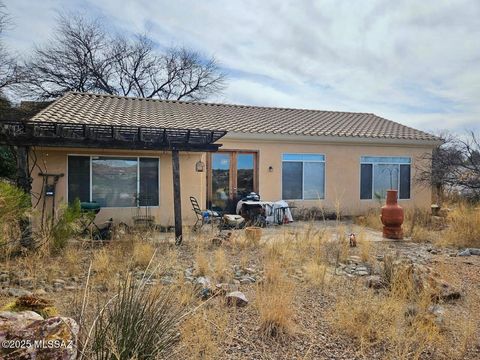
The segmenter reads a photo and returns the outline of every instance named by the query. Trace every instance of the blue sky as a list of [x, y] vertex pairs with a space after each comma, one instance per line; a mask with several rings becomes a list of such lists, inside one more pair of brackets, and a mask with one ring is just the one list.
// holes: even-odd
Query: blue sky
[[102, 18], [105, 25], [113, 31], [123, 34], [147, 33], [160, 47], [183, 45], [216, 57], [229, 76], [228, 89], [213, 101], [255, 105], [370, 112], [426, 131], [480, 129], [480, 1], [405, 0], [391, 1], [330, 0], [326, 1], [189, 0], [162, 1], [154, 0], [121, 1], [117, 0], [82, 1], [76, 0], [3, 0], [15, 25], [6, 33], [5, 41], [12, 50], [24, 55], [36, 44], [45, 43], [51, 35], [58, 11], [80, 11], [89, 16]]

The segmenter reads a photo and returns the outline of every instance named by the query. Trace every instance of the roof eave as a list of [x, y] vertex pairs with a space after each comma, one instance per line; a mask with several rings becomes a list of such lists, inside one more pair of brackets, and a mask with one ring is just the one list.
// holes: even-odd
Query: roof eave
[[351, 144], [379, 145], [404, 146], [409, 145], [411, 146], [434, 147], [439, 145], [443, 142], [439, 139], [403, 139], [397, 138], [375, 137], [347, 136], [306, 135], [285, 134], [263, 133], [226, 132], [228, 133], [222, 138], [225, 140], [233, 140], [246, 141], [250, 140], [257, 141], [278, 141], [289, 142], [312, 143], [332, 143], [336, 144], [340, 143]]

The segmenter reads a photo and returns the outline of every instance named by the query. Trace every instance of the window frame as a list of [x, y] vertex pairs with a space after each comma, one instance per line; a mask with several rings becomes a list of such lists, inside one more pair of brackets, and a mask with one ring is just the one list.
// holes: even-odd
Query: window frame
[[[68, 186], [69, 182], [68, 175], [68, 169], [69, 163], [68, 158], [78, 156], [89, 157], [89, 182], [90, 180], [89, 189], [89, 201], [92, 201], [92, 191], [93, 193], [92, 185], [93, 181], [92, 172], [92, 158], [98, 157], [109, 158], [124, 158], [135, 159], [137, 162], [137, 194], [139, 193], [140, 187], [140, 158], [151, 158], [158, 159], [158, 205], [148, 206], [150, 208], [159, 208], [161, 204], [161, 181], [160, 172], [161, 162], [159, 156], [142, 156], [120, 155], [89, 154], [73, 153], [71, 154], [67, 154], [66, 175], [66, 199], [67, 205], [69, 202], [69, 191]], [[142, 206], [132, 206], [120, 207], [116, 206], [112, 207], [108, 206], [101, 208], [108, 209], [135, 209], [139, 207], [145, 207], [147, 206]]]
[[[394, 156], [365, 155], [361, 155], [359, 162], [359, 195], [360, 201], [370, 201], [375, 200], [374, 194], [375, 182], [375, 165], [398, 165], [398, 194], [397, 199], [398, 201], [411, 200], [412, 198], [412, 157], [404, 155]], [[368, 164], [372, 165], [372, 187], [371, 189], [372, 197], [368, 199], [361, 199], [361, 182], [362, 178], [361, 173], [362, 164]], [[409, 165], [410, 167], [409, 194], [409, 198], [400, 198], [400, 169], [400, 165]], [[408, 159], [408, 162], [401, 162], [403, 161], [395, 162], [382, 162], [366, 161], [362, 161], [363, 158], [381, 158]]]
[[[326, 181], [327, 178], [326, 173], [326, 164], [327, 158], [324, 153], [300, 153], [286, 152], [281, 154], [281, 188], [282, 200], [295, 201], [303, 201], [326, 200], [326, 188], [327, 190]], [[283, 162], [302, 162], [302, 198], [296, 199], [283, 199]], [[323, 184], [323, 197], [321, 198], [309, 199], [305, 199], [304, 195], [305, 193], [304, 188], [305, 190], [305, 171], [304, 164], [305, 162], [320, 163], [324, 163]], [[311, 155], [322, 156], [324, 160], [285, 160], [283, 159], [285, 155]]]

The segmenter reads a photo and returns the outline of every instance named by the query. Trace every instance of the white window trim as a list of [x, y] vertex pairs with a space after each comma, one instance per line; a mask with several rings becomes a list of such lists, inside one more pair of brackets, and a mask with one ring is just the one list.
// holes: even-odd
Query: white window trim
[[[327, 177], [326, 174], [326, 164], [327, 158], [324, 153], [299, 153], [287, 152], [281, 154], [281, 161], [282, 165], [281, 170], [281, 186], [282, 200], [293, 201], [306, 201], [325, 200], [326, 196], [326, 187], [327, 189], [326, 182]], [[302, 162], [302, 198], [296, 199], [283, 199], [283, 162]], [[304, 164], [305, 162], [318, 163], [324, 163], [324, 177], [323, 182], [324, 186], [323, 193], [323, 197], [321, 198], [305, 199], [304, 196], [305, 183]], [[283, 160], [283, 156], [287, 154], [302, 155], [320, 155], [325, 158], [322, 160]]]
[[[399, 199], [400, 192], [400, 171], [398, 171], [398, 188], [399, 186], [397, 200], [400, 201], [407, 201], [412, 199], [412, 160], [411, 156], [390, 156], [368, 155], [361, 155], [359, 163], [359, 188], [360, 192], [359, 195], [360, 201], [377, 201], [374, 197], [374, 181], [375, 183], [374, 174], [374, 169], [375, 165], [398, 165], [400, 170], [400, 165], [410, 165], [410, 185], [409, 198], [405, 198]], [[367, 164], [372, 165], [372, 197], [369, 199], [361, 199], [361, 164]], [[362, 157], [378, 157], [383, 158], [381, 157], [398, 158], [408, 158], [411, 160], [408, 162], [400, 162], [396, 163], [386, 162], [374, 162], [362, 161]]]
[[[161, 204], [160, 186], [161, 184], [160, 171], [161, 164], [160, 157], [156, 156], [142, 156], [120, 155], [88, 154], [81, 154], [73, 153], [71, 154], [67, 154], [66, 177], [66, 183], [65, 181], [66, 191], [66, 199], [67, 205], [69, 200], [68, 179], [68, 165], [69, 163], [68, 158], [71, 156], [81, 156], [90, 158], [89, 164], [90, 172], [89, 176], [90, 186], [90, 196], [89, 200], [92, 201], [92, 185], [93, 181], [92, 172], [92, 158], [95, 157], [128, 158], [135, 159], [137, 160], [137, 193], [139, 193], [140, 187], [140, 176], [139, 172], [140, 158], [153, 158], [158, 159], [158, 205], [154, 206], [149, 206], [149, 208], [159, 208]], [[121, 207], [115, 206], [117, 207], [102, 207], [102, 209], [136, 209], [144, 206], [137, 206]]]

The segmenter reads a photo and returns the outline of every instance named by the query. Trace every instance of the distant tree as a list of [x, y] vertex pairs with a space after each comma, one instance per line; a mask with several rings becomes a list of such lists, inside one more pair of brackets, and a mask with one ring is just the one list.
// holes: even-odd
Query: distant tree
[[441, 203], [442, 193], [446, 190], [452, 190], [460, 193], [471, 199], [480, 200], [480, 135], [471, 131], [463, 136], [456, 136], [443, 134], [443, 143], [437, 147], [430, 153], [423, 155], [421, 165], [417, 166], [416, 177], [416, 181], [433, 186], [435, 190], [437, 201]]
[[221, 92], [225, 84], [225, 74], [221, 71], [214, 57], [205, 60], [199, 53], [185, 48], [170, 49], [163, 52], [157, 50], [152, 40], [145, 36], [137, 36], [129, 39], [108, 33], [98, 20], [91, 21], [79, 15], [63, 15], [59, 17], [54, 37], [47, 44], [36, 48], [30, 60], [26, 62], [24, 67], [26, 78], [22, 85], [23, 96], [45, 99], [54, 99], [69, 91], [89, 92], [163, 99], [188, 100], [196, 101], [205, 99], [214, 94]]
[[2, 37], [10, 22], [10, 19], [5, 6], [1, 1], [0, 4], [0, 96], [4, 89], [18, 82], [20, 78], [19, 67], [15, 58], [10, 54], [5, 46], [2, 41]]

